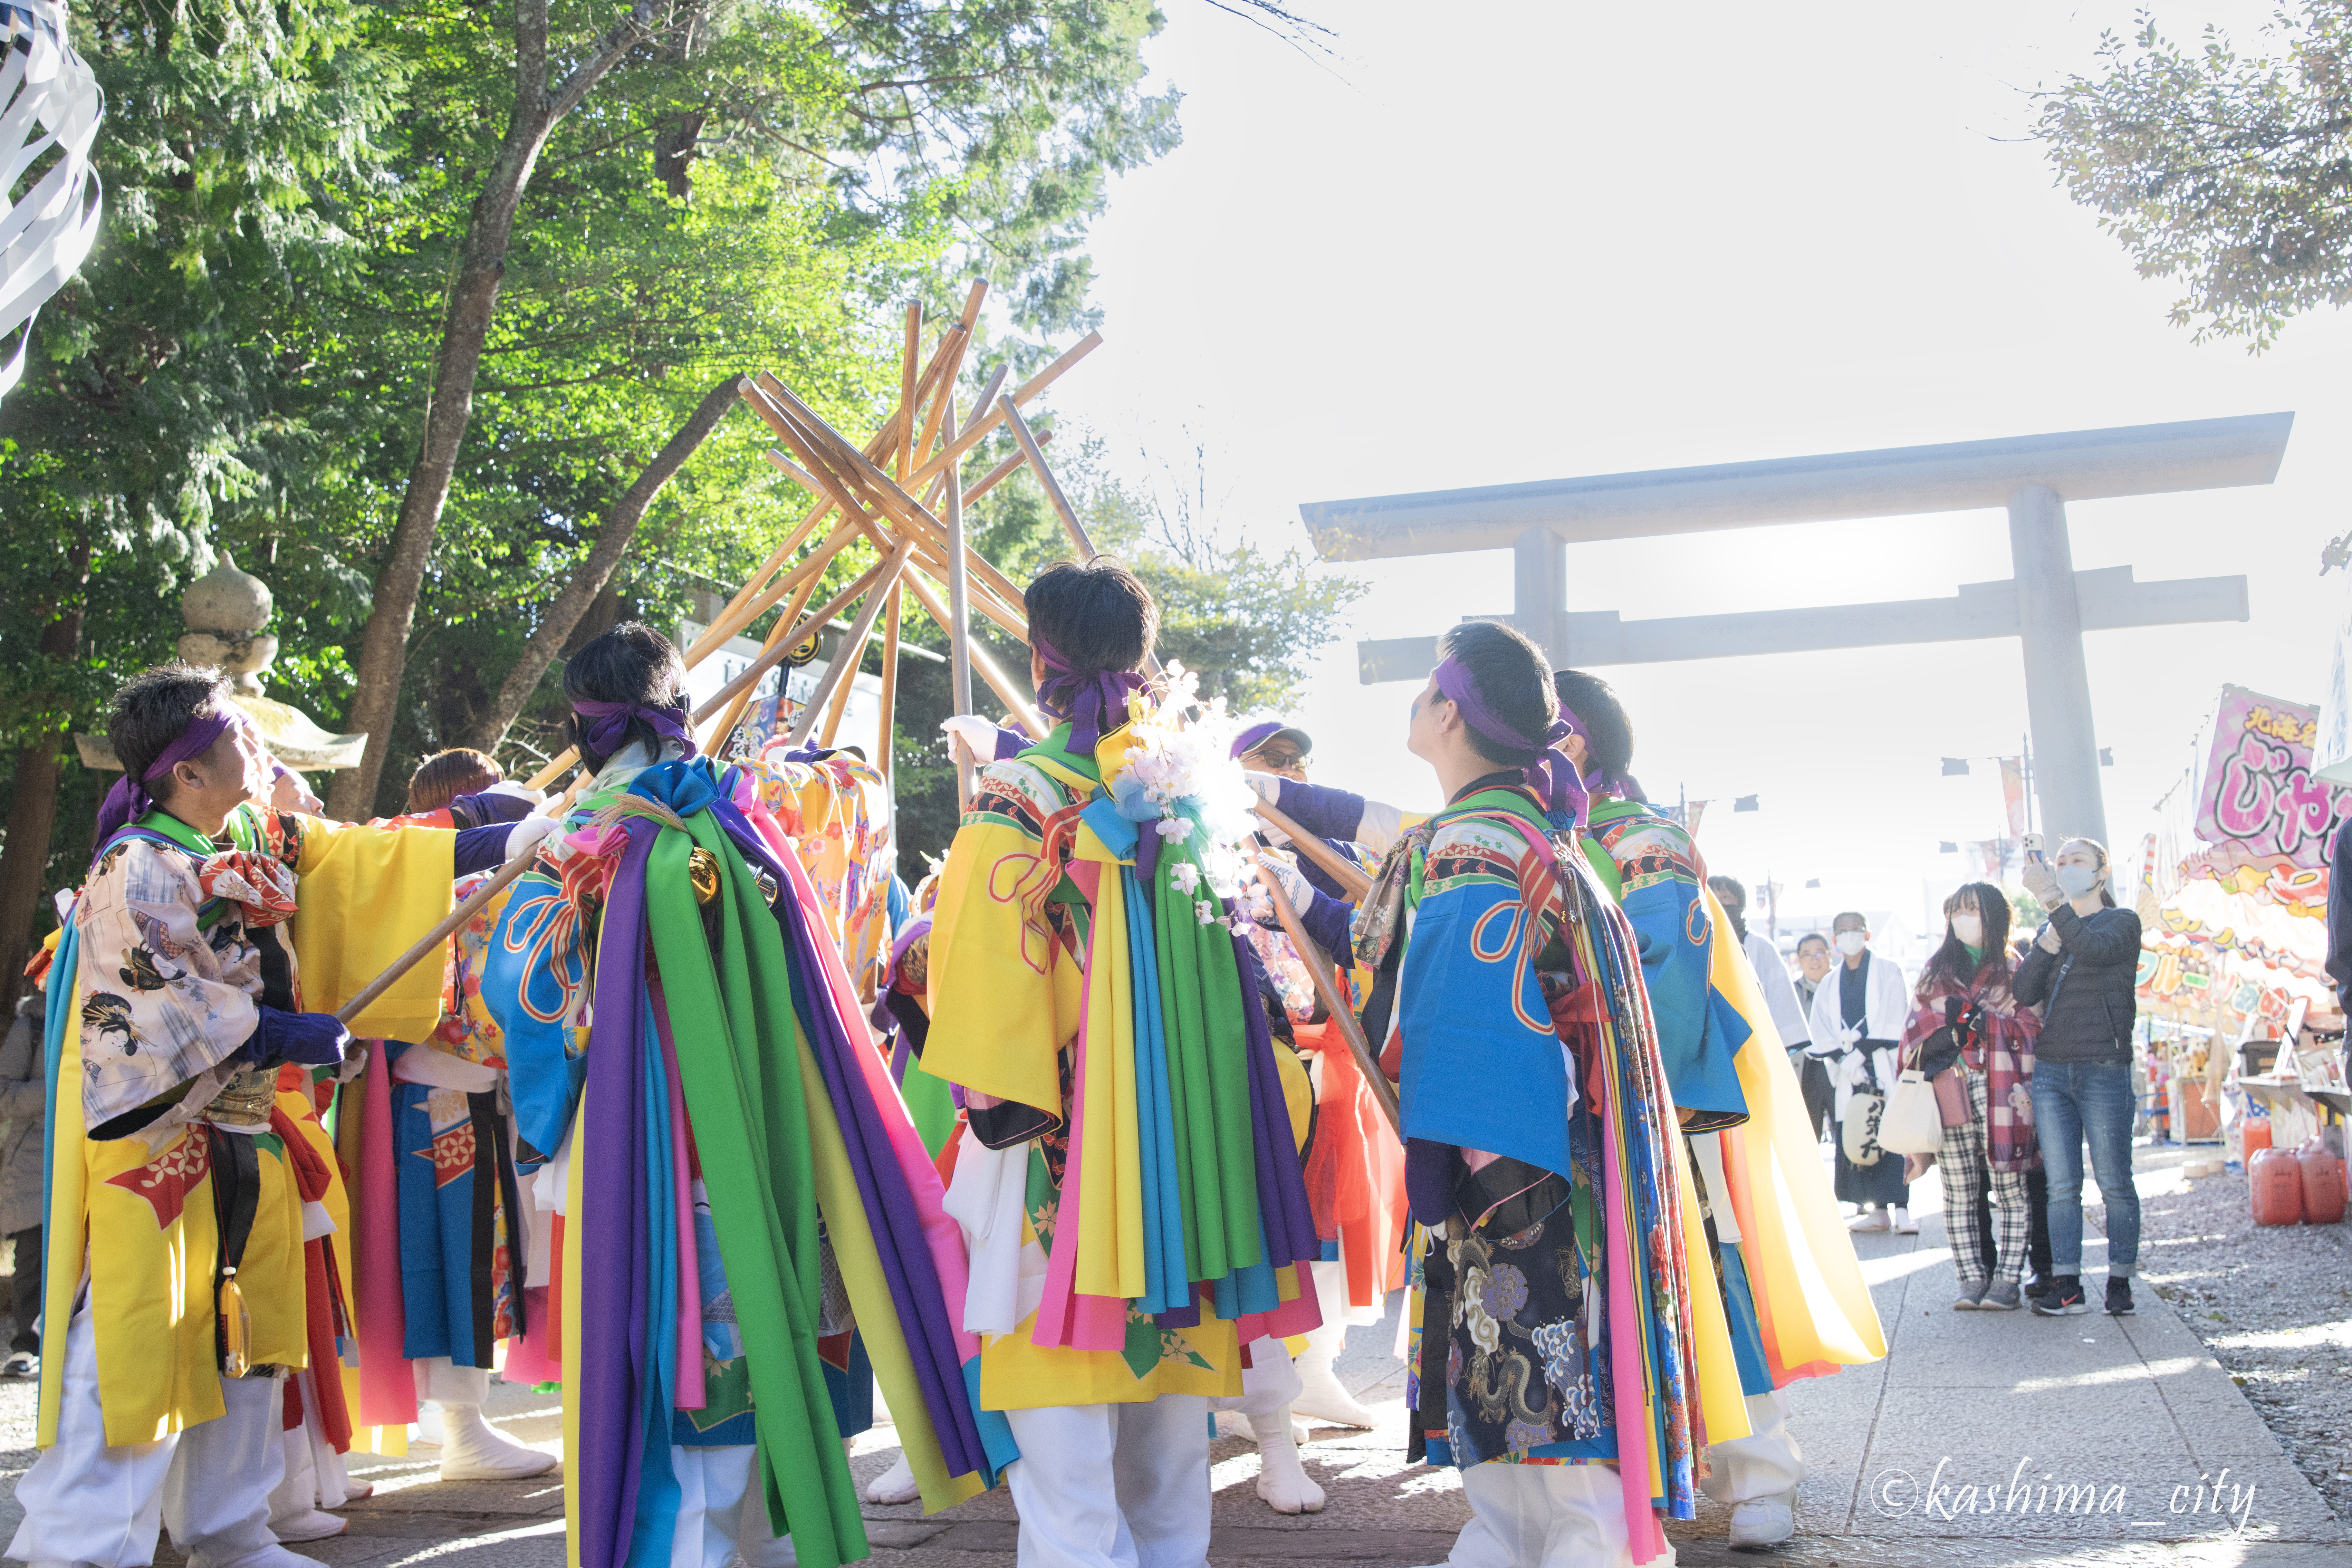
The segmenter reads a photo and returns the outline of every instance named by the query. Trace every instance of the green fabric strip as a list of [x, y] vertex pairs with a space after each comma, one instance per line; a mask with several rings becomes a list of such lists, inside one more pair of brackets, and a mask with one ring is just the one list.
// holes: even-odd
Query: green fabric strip
[[[694, 1137], [749, 1366], [763, 1482], [770, 1512], [808, 1568], [831, 1568], [870, 1552], [816, 1351], [821, 1293], [819, 1228], [794, 1017], [781, 934], [736, 849], [708, 812], [688, 817], [688, 832], [660, 830], [647, 869], [646, 910]], [[718, 858], [722, 869], [716, 952], [707, 941], [687, 868], [697, 843]]]

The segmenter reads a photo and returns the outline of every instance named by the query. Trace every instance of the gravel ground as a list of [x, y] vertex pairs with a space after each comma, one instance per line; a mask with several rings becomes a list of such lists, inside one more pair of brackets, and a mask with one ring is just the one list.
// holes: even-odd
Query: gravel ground
[[[2352, 1223], [2333, 1226], [2258, 1226], [2252, 1222], [2246, 1177], [2238, 1170], [2191, 1181], [2180, 1174], [2183, 1163], [2215, 1157], [2217, 1148], [2158, 1145], [2137, 1150], [2136, 1183], [2142, 1203], [2141, 1272], [2149, 1285], [2171, 1303], [2242, 1387], [2277, 1440], [2339, 1520], [2352, 1521]], [[2085, 1208], [2104, 1227], [2104, 1211]]]

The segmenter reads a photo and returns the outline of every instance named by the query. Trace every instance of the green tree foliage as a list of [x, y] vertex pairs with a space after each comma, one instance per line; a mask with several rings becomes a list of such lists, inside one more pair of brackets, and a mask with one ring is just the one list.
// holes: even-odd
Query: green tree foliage
[[2243, 337], [2253, 353], [2269, 347], [2290, 316], [2352, 298], [2352, 6], [2340, 0], [2304, 0], [2263, 29], [2271, 50], [2243, 55], [2213, 26], [2190, 48], [2165, 37], [2147, 12], [2128, 41], [2111, 33], [2103, 37], [2097, 71], [2041, 94], [2038, 132], [2062, 184], [2122, 243], [2143, 276], [2179, 279], [2188, 290], [2171, 308], [2171, 320], [2206, 337]]

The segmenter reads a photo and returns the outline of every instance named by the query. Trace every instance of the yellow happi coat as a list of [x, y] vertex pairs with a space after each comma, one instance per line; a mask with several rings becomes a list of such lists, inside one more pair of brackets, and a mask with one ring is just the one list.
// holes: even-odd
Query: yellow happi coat
[[[1059, 903], [1024, 899], [1024, 890], [1041, 877], [1062, 878], [1040, 860], [1049, 818], [1094, 796], [1100, 785], [1037, 752], [990, 765], [974, 775], [972, 803], [946, 860], [933, 919], [929, 963], [930, 1028], [919, 1068], [971, 1089], [1033, 1107], [1060, 1108], [1065, 1130], [1071, 1124], [1069, 1060], [1086, 996], [1086, 960], [1091, 942], [1127, 942], [1119, 900], [1104, 898], [1089, 930]], [[984, 1334], [979, 1403], [990, 1410], [1150, 1401], [1163, 1394], [1239, 1395], [1241, 1369], [1234, 1327], [1203, 1305], [1197, 1328], [1159, 1331], [1159, 1355], [1139, 1366], [1122, 1352], [1037, 1345], [1032, 1336], [1047, 1258], [1036, 1235], [1041, 1223], [1051, 1228], [1060, 1187], [1050, 1176], [1045, 1138], [1011, 1151], [982, 1151], [967, 1131], [947, 1201], [971, 1241], [975, 1303], [990, 1279], [1016, 1283], [1009, 1331]], [[1129, 1132], [1124, 1158], [1090, 1163], [1081, 1223], [1089, 1244], [1081, 1253], [1079, 1289], [1105, 1296], [1142, 1293], [1140, 1240], [1130, 1247], [1137, 1177]], [[1131, 1002], [1121, 964], [1098, 968], [1097, 1014], [1129, 1032], [1120, 1041], [1131, 1050]], [[1087, 1110], [1089, 1128], [1132, 1130], [1137, 1114], [1132, 1079], [1105, 1088]], [[1110, 867], [1118, 860], [1088, 826], [1076, 827], [1070, 858]], [[1122, 730], [1103, 737], [1095, 756], [1103, 776], [1114, 775], [1128, 742]], [[1088, 1257], [1118, 1264], [1097, 1278], [1084, 1278]], [[1075, 1162], [1063, 1173], [1071, 1184], [1082, 1179]]]
[[[223, 1414], [215, 1347], [217, 1230], [208, 1139], [202, 1122], [176, 1127], [156, 1139], [85, 1136], [127, 1112], [159, 1103], [246, 1045], [264, 991], [263, 944], [233, 892], [238, 869], [222, 856], [272, 861], [294, 872], [299, 910], [278, 941], [299, 1008], [331, 1011], [355, 994], [447, 912], [456, 835], [446, 830], [374, 827], [241, 807], [214, 844], [159, 810], [140, 824], [171, 844], [139, 836], [117, 840], [95, 865], [71, 914], [79, 950], [68, 1003], [52, 1085], [44, 1311], [47, 1325], [67, 1324], [86, 1279], [108, 1444], [147, 1442]], [[302, 1201], [277, 1132], [247, 1132], [257, 1159], [257, 1209], [237, 1279], [250, 1323], [249, 1363], [307, 1367]], [[354, 1022], [354, 1033], [415, 1037], [437, 1016], [440, 973], [430, 963], [415, 968]], [[56, 1442], [64, 1356], [44, 1357], [37, 1445]], [[268, 1121], [276, 1069], [247, 1074], [244, 1121]]]

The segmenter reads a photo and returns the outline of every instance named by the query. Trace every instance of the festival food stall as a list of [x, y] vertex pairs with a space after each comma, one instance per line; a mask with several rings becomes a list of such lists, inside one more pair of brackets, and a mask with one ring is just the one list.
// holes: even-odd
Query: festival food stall
[[2151, 1079], [2165, 1084], [2170, 1134], [2181, 1142], [2226, 1139], [2242, 1149], [2241, 1122], [2266, 1121], [2274, 1143], [2292, 1147], [2352, 1109], [2340, 1057], [2345, 1021], [2326, 971], [2328, 855], [2338, 817], [2352, 814], [2352, 793], [2315, 776], [2313, 753], [2319, 731], [2316, 709], [2225, 685], [2190, 765], [2160, 804], [2160, 828], [2144, 843], [2137, 905], [2144, 929], [2137, 992], [2147, 1028]]

